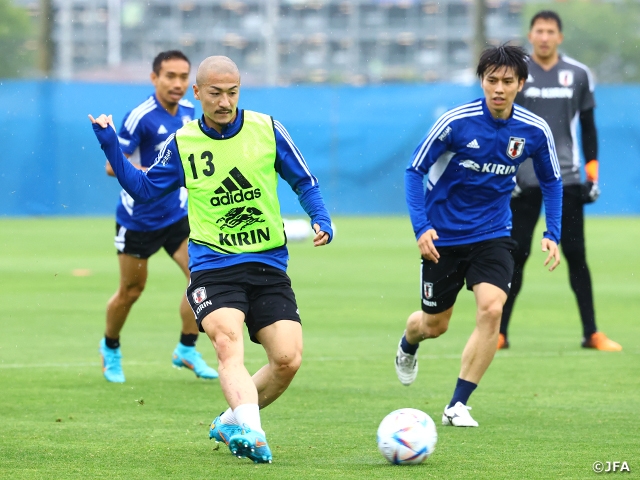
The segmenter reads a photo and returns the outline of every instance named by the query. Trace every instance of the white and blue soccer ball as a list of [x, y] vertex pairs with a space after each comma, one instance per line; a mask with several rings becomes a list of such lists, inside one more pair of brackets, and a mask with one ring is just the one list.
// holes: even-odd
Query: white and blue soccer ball
[[379, 450], [390, 463], [398, 465], [407, 464], [419, 464], [428, 458], [434, 451], [437, 441], [437, 433], [435, 424], [429, 415], [419, 410], [411, 408], [404, 408], [392, 412], [383, 419], [379, 426], [377, 433], [377, 441]]

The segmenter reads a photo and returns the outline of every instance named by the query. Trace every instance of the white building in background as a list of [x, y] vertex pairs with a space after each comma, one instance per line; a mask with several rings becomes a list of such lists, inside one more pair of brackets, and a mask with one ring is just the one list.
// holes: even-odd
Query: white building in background
[[[473, 78], [473, 0], [52, 0], [54, 16], [54, 69], [56, 77], [64, 79], [147, 81], [152, 58], [161, 50], [180, 49], [197, 65], [206, 56], [217, 54], [228, 55], [239, 65], [245, 85], [285, 85], [301, 83], [340, 83], [359, 84], [407, 81], [463, 81]], [[486, 33], [490, 42], [499, 42], [521, 38], [521, 1], [488, 0]], [[39, 0], [19, 0], [18, 3], [37, 11]]]

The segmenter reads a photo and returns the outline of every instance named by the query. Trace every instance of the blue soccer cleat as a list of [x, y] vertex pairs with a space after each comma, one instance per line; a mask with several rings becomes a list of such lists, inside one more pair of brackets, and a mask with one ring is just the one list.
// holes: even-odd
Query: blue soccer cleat
[[239, 425], [231, 424], [226, 424], [222, 423], [220, 419], [222, 414], [213, 420], [210, 426], [209, 438], [229, 445], [230, 438], [235, 435], [242, 433], [242, 429]]
[[124, 383], [125, 379], [121, 365], [121, 360], [122, 356], [119, 348], [113, 349], [107, 347], [104, 338], [103, 338], [100, 343], [99, 351], [102, 358], [102, 367], [104, 376], [107, 381], [115, 383]]
[[200, 353], [196, 351], [195, 347], [188, 347], [179, 343], [173, 353], [173, 357], [172, 361], [174, 366], [178, 368], [186, 367], [194, 372], [197, 377], [207, 379], [214, 379], [218, 378], [218, 374], [215, 369], [209, 367], [201, 357]]
[[266, 440], [265, 436], [257, 432], [250, 430], [245, 424], [241, 432], [231, 437], [228, 445], [231, 452], [239, 458], [247, 457], [257, 463], [272, 463], [272, 455]]

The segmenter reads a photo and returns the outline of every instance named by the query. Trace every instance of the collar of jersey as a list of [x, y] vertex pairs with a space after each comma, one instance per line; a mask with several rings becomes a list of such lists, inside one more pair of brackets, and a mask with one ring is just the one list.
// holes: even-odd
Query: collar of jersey
[[176, 110], [176, 115], [172, 115], [171, 113], [167, 111], [158, 99], [155, 92], [151, 94], [153, 99], [154, 99], [155, 105], [155, 109], [170, 116], [171, 117], [177, 117], [180, 113], [180, 109], [181, 105], [179, 103], [178, 108], [177, 112]]
[[482, 100], [482, 106], [485, 119], [486, 118], [491, 122], [497, 127], [501, 127], [507, 125], [510, 121], [513, 115], [514, 109], [512, 105], [512, 110], [510, 116], [506, 119], [497, 119], [493, 117], [487, 106], [485, 97]]
[[243, 110], [238, 107], [236, 118], [229, 124], [219, 133], [214, 129], [207, 126], [204, 119], [204, 113], [198, 122], [202, 132], [211, 138], [218, 140], [222, 140], [230, 138], [234, 136], [241, 130], [243, 123]]

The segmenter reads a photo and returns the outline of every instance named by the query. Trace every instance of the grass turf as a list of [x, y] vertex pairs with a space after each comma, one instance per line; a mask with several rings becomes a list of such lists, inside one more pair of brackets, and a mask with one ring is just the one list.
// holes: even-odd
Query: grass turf
[[[261, 414], [274, 456], [273, 465], [258, 465], [232, 457], [227, 448], [208, 441], [208, 423], [226, 407], [217, 382], [199, 380], [189, 371], [171, 369], [171, 353], [179, 338], [178, 301], [185, 287], [180, 271], [163, 252], [150, 259], [147, 289], [132, 311], [122, 335], [123, 366], [128, 381], [122, 385], [108, 384], [101, 375], [97, 346], [104, 329], [104, 305], [117, 286], [117, 264], [111, 240], [114, 226], [111, 219], [5, 219], [0, 222], [0, 478], [263, 478], [267, 479], [336, 478], [590, 478], [594, 461], [627, 461], [634, 477], [640, 469], [637, 434], [640, 429], [640, 323], [640, 258], [637, 253], [640, 224], [639, 218], [589, 218], [586, 227], [599, 328], [624, 345], [623, 353], [590, 352], [579, 348], [581, 329], [565, 266], [550, 274], [542, 267], [543, 253], [536, 252], [527, 267], [524, 286], [510, 329], [511, 350], [499, 352], [470, 402], [480, 429], [440, 428], [441, 411], [451, 396], [459, 368], [459, 356], [474, 324], [473, 294], [461, 291], [449, 331], [441, 338], [421, 344], [420, 374], [412, 387], [403, 387], [396, 378], [392, 362], [407, 315], [419, 307], [418, 254], [407, 218], [337, 218], [338, 236], [330, 247], [313, 249], [309, 243], [291, 245], [290, 270], [304, 324], [305, 346], [303, 366], [286, 394]], [[439, 441], [434, 455], [419, 467], [389, 466], [376, 449], [375, 434], [379, 422], [388, 412], [401, 407], [416, 407], [430, 414], [438, 424]], [[258, 345], [247, 346], [246, 364], [252, 373], [266, 361]], [[198, 346], [206, 360], [215, 367], [215, 351], [203, 335]]]

